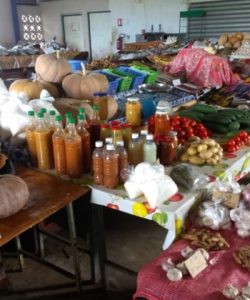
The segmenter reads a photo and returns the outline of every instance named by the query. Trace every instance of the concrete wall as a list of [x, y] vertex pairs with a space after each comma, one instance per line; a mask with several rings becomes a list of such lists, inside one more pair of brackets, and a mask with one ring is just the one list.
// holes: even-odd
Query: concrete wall
[[100, 11], [109, 9], [109, 0], [91, 0], [87, 1], [79, 0], [59, 0], [61, 1], [40, 2], [40, 7], [44, 30], [44, 36], [46, 41], [50, 41], [55, 36], [57, 41], [61, 43], [63, 42], [63, 35], [61, 15], [66, 14], [80, 13], [82, 14], [84, 30], [84, 45], [87, 45], [85, 50], [89, 51], [89, 44], [87, 16], [87, 12], [94, 11]]
[[11, 1], [9, 0], [0, 0], [0, 45], [9, 47], [14, 45], [15, 41], [14, 29], [12, 20], [11, 5]]
[[[179, 33], [179, 13], [183, 10], [187, 10], [188, 6], [185, 0], [114, 0], [109, 0], [110, 4], [110, 8], [112, 16], [112, 20], [113, 38], [116, 39], [119, 33], [126, 33], [126, 42], [135, 42], [135, 35], [141, 32], [142, 28], [149, 32], [151, 29], [151, 25], [153, 25], [154, 31], [158, 31], [159, 27], [159, 24], [161, 24], [162, 31], [169, 33]], [[123, 18], [123, 27], [117, 27], [117, 18]]]

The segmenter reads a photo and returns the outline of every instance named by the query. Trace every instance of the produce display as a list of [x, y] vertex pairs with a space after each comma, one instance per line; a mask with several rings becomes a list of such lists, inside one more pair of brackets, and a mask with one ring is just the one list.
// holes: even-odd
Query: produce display
[[220, 233], [215, 233], [208, 230], [204, 229], [199, 230], [194, 228], [189, 232], [187, 233], [182, 235], [183, 238], [191, 241], [191, 244], [196, 246], [201, 247], [207, 250], [224, 250], [225, 248], [229, 248], [230, 246], [226, 240], [224, 239]]
[[240, 47], [242, 43], [242, 41], [250, 41], [250, 33], [244, 33], [238, 32], [234, 34], [230, 34], [226, 33], [220, 36], [218, 43], [220, 46], [224, 46], [226, 48], [234, 48], [236, 49]]
[[112, 60], [112, 57], [108, 57], [103, 59], [97, 60], [92, 60], [92, 62], [87, 64], [86, 65], [86, 69], [89, 70], [97, 70], [109, 68], [114, 68], [116, 67], [116, 63]]
[[[228, 139], [226, 143], [225, 143], [223, 147], [225, 151], [231, 153], [236, 151], [242, 146], [248, 143], [249, 139], [249, 135], [248, 132], [244, 131], [240, 131], [239, 133], [234, 135], [232, 138]], [[231, 133], [234, 134], [234, 132]]]
[[177, 135], [179, 143], [182, 144], [186, 142], [190, 138], [194, 136], [197, 136], [201, 138], [207, 138], [209, 135], [209, 133], [205, 126], [201, 123], [194, 120], [189, 117], [184, 117], [176, 115], [175, 117], [174, 115], [170, 117], [170, 122], [171, 130], [177, 131]]
[[234, 252], [233, 256], [236, 262], [238, 263], [245, 268], [247, 268], [250, 272], [250, 246], [245, 246]]
[[198, 139], [187, 143], [184, 152], [181, 156], [181, 161], [186, 162], [197, 165], [209, 164], [214, 165], [218, 164], [223, 155], [223, 150], [221, 147], [215, 140], [211, 139], [204, 139], [202, 140]]

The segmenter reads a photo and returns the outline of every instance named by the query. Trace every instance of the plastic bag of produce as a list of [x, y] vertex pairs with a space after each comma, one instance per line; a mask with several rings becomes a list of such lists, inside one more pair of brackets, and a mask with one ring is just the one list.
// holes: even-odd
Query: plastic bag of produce
[[245, 238], [250, 236], [250, 210], [249, 210], [245, 207], [245, 203], [242, 202], [239, 208], [234, 209], [230, 211], [230, 216], [231, 220], [235, 222], [235, 225], [237, 229], [237, 234], [241, 237]]
[[127, 192], [130, 199], [134, 199], [139, 196], [144, 195], [149, 204], [153, 208], [155, 208], [172, 196], [177, 193], [178, 189], [175, 183], [169, 176], [165, 175], [164, 168], [162, 165], [158, 164], [141, 163], [136, 166], [130, 177], [128, 181], [125, 182], [124, 186]]
[[209, 177], [203, 173], [199, 172], [199, 170], [193, 166], [189, 164], [183, 163], [181, 163], [174, 166], [170, 173], [171, 178], [174, 180], [180, 190], [186, 191], [201, 189], [209, 182]]

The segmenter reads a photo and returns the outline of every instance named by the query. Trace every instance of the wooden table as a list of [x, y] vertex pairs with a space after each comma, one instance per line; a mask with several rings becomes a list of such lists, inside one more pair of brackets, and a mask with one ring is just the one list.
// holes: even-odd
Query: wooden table
[[[81, 285], [80, 269], [79, 265], [74, 217], [72, 202], [79, 199], [89, 191], [89, 187], [83, 187], [60, 179], [44, 173], [21, 167], [17, 167], [16, 172], [28, 185], [30, 193], [30, 198], [26, 207], [17, 213], [9, 217], [0, 220], [0, 247], [15, 238], [17, 243], [17, 248], [20, 255], [19, 258], [22, 267], [22, 254], [24, 254], [43, 263], [41, 257], [35, 258], [35, 255], [23, 250], [20, 241], [19, 236], [26, 231], [42, 222], [47, 218], [63, 208], [67, 208], [69, 232], [70, 234], [70, 243], [73, 249], [73, 258], [74, 262], [76, 283], [79, 289]], [[46, 266], [51, 266], [47, 262]]]

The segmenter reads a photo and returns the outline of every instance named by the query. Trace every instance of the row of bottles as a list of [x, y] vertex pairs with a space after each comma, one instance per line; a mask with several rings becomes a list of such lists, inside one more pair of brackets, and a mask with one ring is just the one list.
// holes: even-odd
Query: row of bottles
[[27, 147], [31, 158], [32, 164], [40, 169], [50, 169], [54, 166], [57, 173], [62, 175], [67, 174], [72, 177], [76, 178], [79, 177], [84, 173], [90, 172], [91, 157], [90, 148], [90, 135], [86, 127], [86, 122], [85, 115], [82, 113], [78, 115], [78, 122], [75, 126], [75, 121], [69, 113], [66, 117], [66, 125], [64, 130], [61, 115], [56, 116], [51, 111], [49, 120], [46, 120], [43, 110], [38, 113], [36, 119], [33, 111], [28, 111], [29, 119], [29, 124], [26, 130]]
[[106, 144], [103, 148], [103, 142], [98, 140], [95, 144], [96, 147], [93, 153], [92, 158], [92, 163], [93, 179], [95, 184], [104, 186], [111, 189], [115, 188], [118, 184], [123, 182], [122, 171], [128, 169], [128, 157], [126, 149], [124, 147], [124, 142], [122, 141], [117, 142], [116, 147], [109, 138], [106, 138]]

